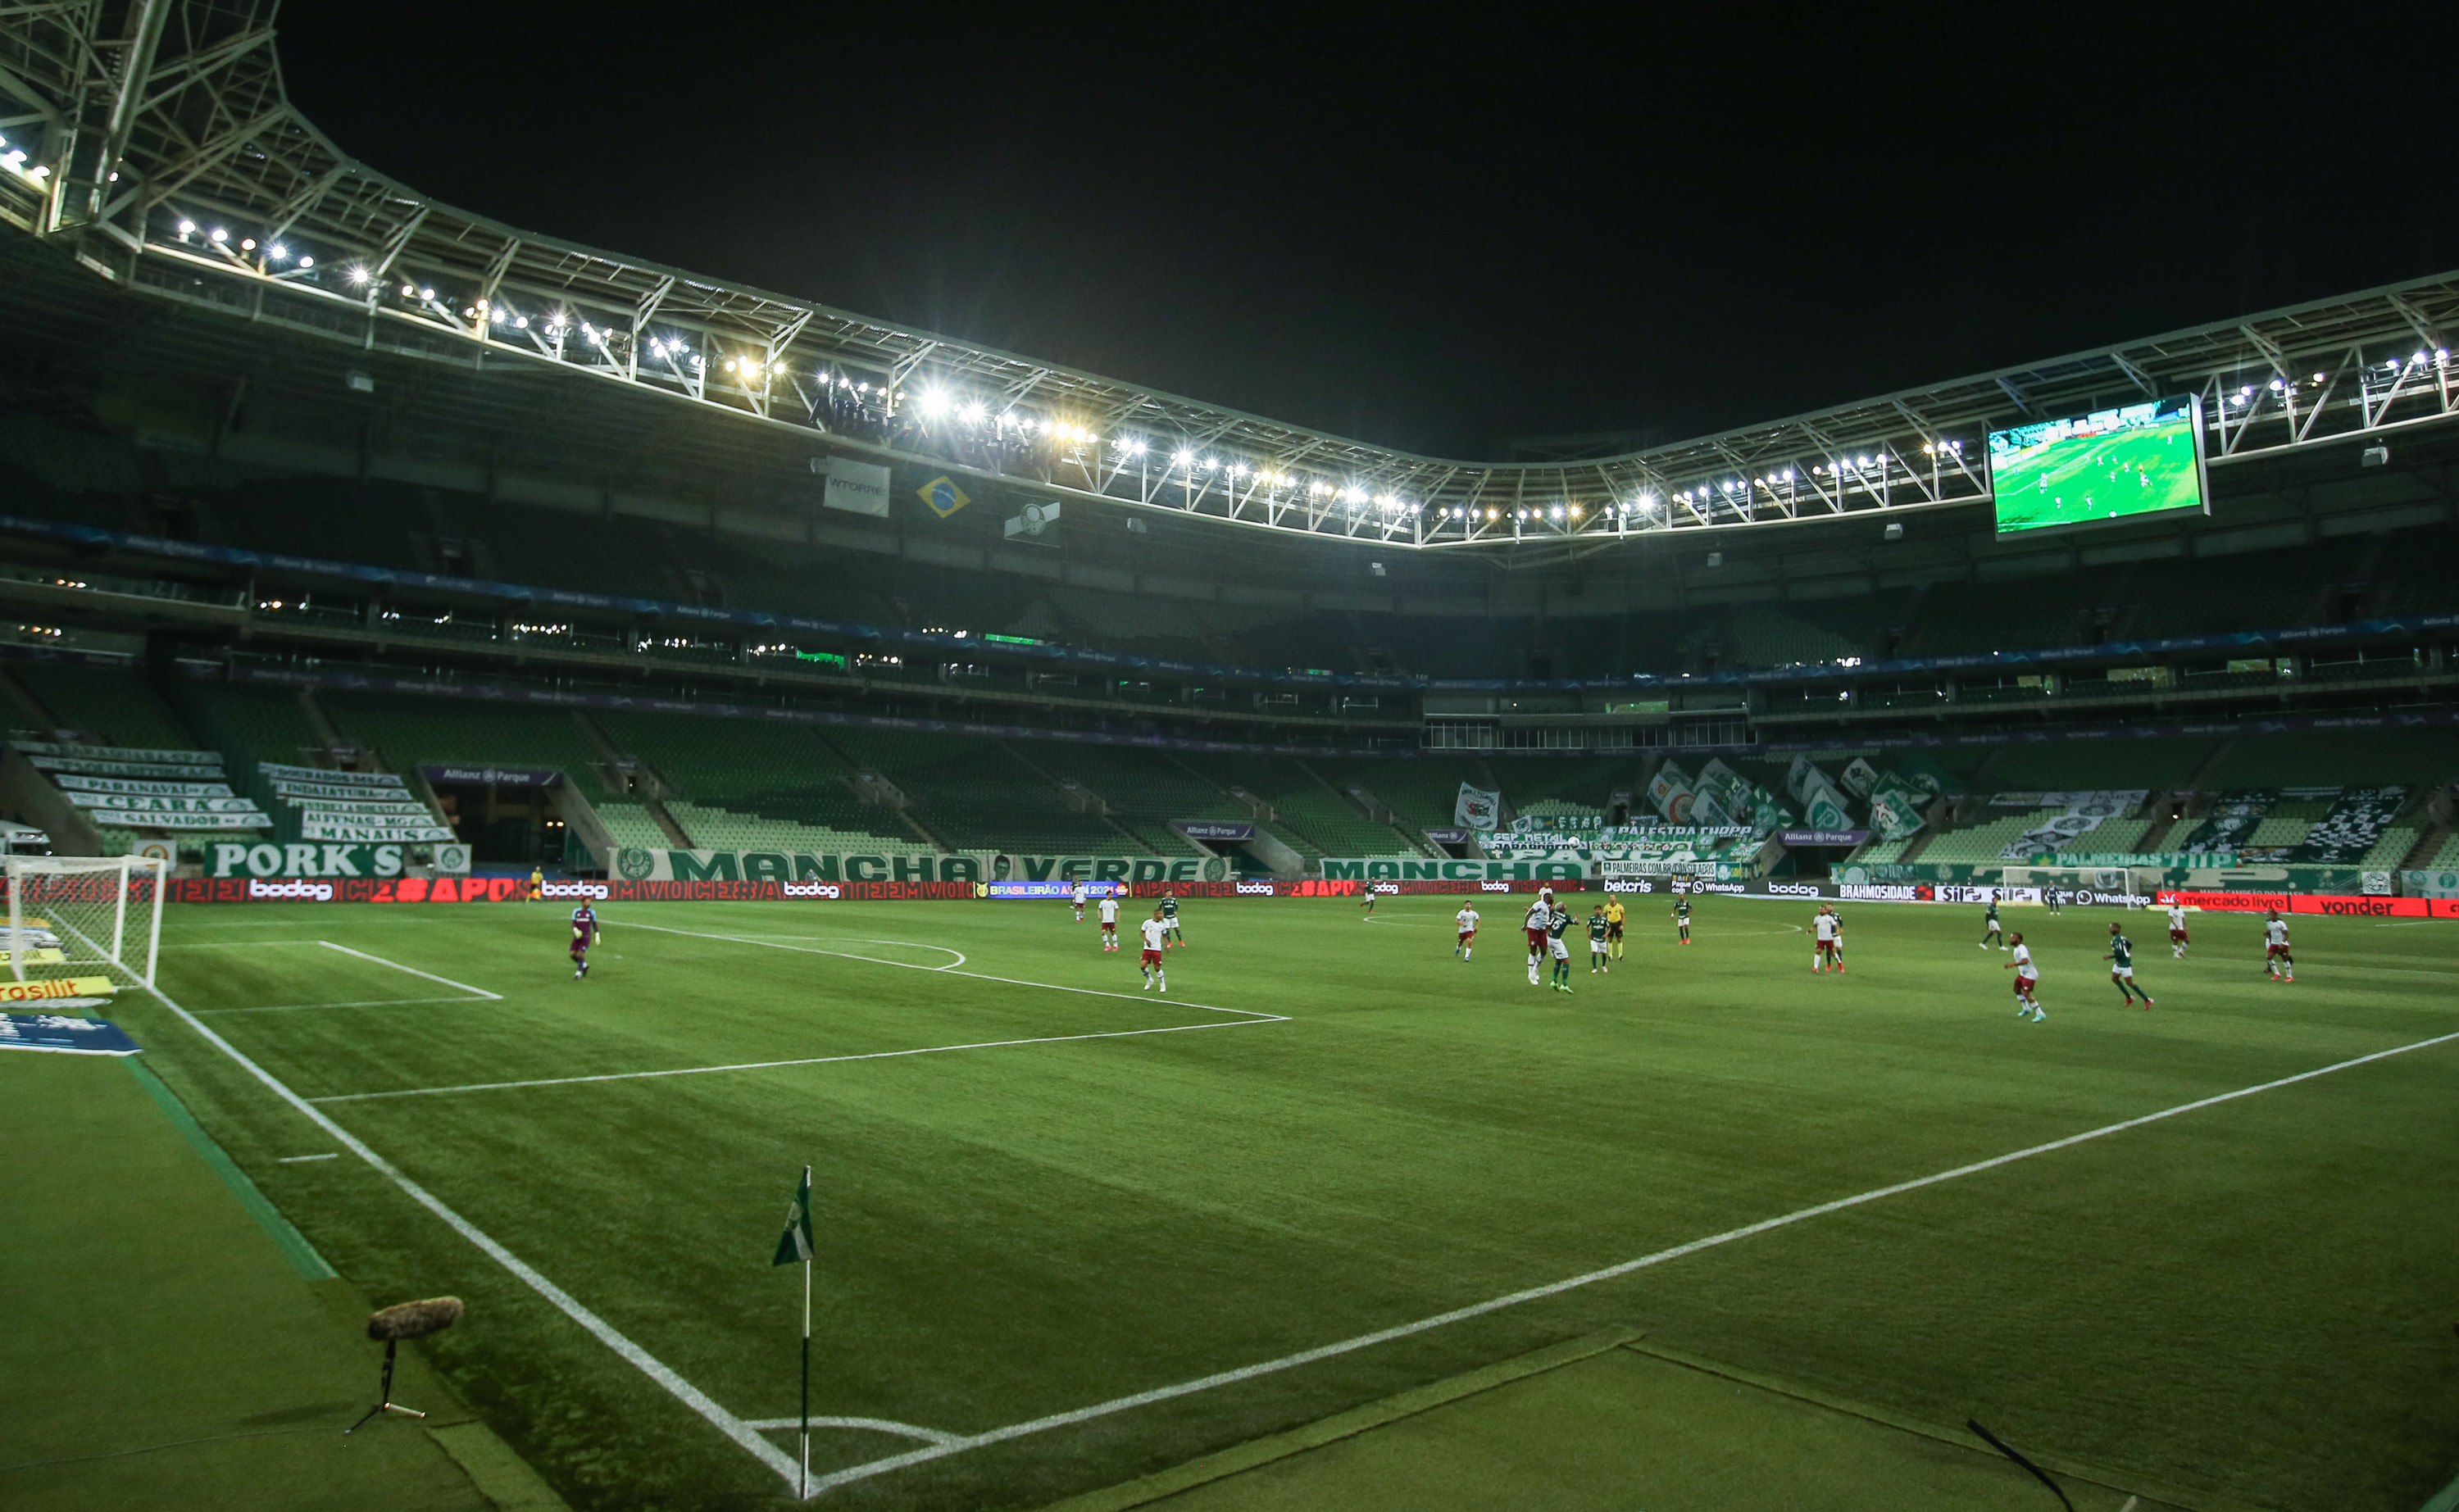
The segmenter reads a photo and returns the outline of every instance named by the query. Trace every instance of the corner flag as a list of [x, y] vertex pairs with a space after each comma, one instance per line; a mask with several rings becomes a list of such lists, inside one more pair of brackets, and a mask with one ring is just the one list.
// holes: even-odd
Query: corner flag
[[772, 1260], [773, 1266], [811, 1262], [814, 1251], [811, 1202], [810, 1168], [807, 1166], [788, 1215], [787, 1225]]

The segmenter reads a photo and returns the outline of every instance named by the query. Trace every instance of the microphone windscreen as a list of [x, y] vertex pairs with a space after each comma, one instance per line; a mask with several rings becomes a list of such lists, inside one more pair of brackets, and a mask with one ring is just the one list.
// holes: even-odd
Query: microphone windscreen
[[367, 1335], [373, 1340], [410, 1339], [428, 1335], [450, 1327], [463, 1315], [464, 1304], [458, 1297], [446, 1296], [398, 1304], [380, 1310], [369, 1316]]

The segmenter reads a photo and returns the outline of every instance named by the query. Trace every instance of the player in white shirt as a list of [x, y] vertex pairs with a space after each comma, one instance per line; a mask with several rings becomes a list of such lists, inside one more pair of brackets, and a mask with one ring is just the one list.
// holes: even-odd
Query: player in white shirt
[[1832, 957], [1836, 972], [1841, 973], [1843, 969], [1840, 957], [1840, 947], [1838, 921], [1828, 907], [1822, 905], [1814, 922], [1815, 945], [1813, 972], [1817, 973], [1826, 969]]
[[1145, 989], [1166, 993], [1166, 970], [1163, 965], [1167, 926], [1157, 907], [1151, 917], [1140, 923], [1143, 944], [1141, 966], [1145, 978]]
[[2010, 961], [2002, 965], [2002, 969], [2010, 969], [2016, 972], [2014, 990], [2019, 1000], [2018, 1017], [2028, 1017], [2034, 1021], [2045, 1021], [2045, 1013], [2037, 1001], [2036, 995], [2039, 973], [2022, 934], [2018, 932], [2009, 936], [2011, 956]]
[[1071, 898], [1075, 921], [1082, 923], [1084, 919], [1084, 911], [1087, 900], [1087, 888], [1083, 882], [1078, 881], [1073, 886]]
[[1114, 953], [1120, 948], [1117, 935], [1119, 903], [1115, 896], [1106, 895], [1100, 900], [1098, 907], [1103, 951]]
[[2282, 982], [2294, 982], [2293, 959], [2288, 937], [2288, 926], [2275, 908], [2267, 912], [2265, 926], [2266, 958], [2266, 971], [2271, 979]]
[[1455, 916], [1459, 934], [1454, 955], [1465, 962], [1471, 958], [1474, 938], [1481, 916], [1472, 905], [1463, 904]]
[[1524, 927], [1527, 943], [1527, 979], [1531, 987], [1540, 985], [1541, 965], [1547, 950], [1547, 925], [1553, 911], [1552, 891], [1548, 888], [1542, 891], [1538, 899], [1529, 906], [1524, 916]]
[[2168, 927], [2169, 938], [2173, 952], [2173, 958], [2182, 959], [2190, 943], [2186, 911], [2181, 903], [2172, 903], [2168, 910], [2169, 920]]

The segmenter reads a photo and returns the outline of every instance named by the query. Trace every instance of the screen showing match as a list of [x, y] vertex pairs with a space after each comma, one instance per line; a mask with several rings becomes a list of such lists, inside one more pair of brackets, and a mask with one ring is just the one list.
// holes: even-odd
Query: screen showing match
[[2198, 406], [2191, 394], [1994, 431], [1988, 437], [1998, 533], [2095, 522], [2175, 510], [2207, 510], [2207, 494], [2198, 443]]

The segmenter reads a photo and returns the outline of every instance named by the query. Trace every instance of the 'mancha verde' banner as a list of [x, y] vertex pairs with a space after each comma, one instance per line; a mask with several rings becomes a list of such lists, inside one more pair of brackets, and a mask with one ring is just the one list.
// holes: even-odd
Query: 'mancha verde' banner
[[927, 882], [1057, 881], [1184, 882], [1229, 880], [1234, 875], [1228, 860], [1217, 857], [1040, 856], [1018, 854], [978, 854], [727, 851], [624, 848], [616, 854], [615, 876], [630, 881]]

